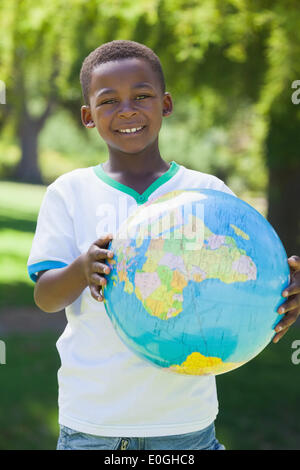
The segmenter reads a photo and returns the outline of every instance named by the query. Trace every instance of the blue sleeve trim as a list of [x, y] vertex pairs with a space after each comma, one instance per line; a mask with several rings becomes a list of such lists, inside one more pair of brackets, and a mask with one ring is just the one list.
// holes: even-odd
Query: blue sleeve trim
[[57, 268], [61, 268], [67, 266], [67, 264], [63, 262], [55, 261], [44, 261], [42, 262], [41, 262], [30, 265], [27, 267], [28, 273], [32, 281], [37, 282], [37, 277], [36, 273], [43, 270], [53, 269]]

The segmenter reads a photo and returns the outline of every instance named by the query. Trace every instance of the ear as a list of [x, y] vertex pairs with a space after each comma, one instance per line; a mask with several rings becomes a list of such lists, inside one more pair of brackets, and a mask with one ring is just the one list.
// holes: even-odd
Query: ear
[[168, 116], [172, 114], [173, 108], [173, 102], [170, 93], [166, 92], [164, 95], [163, 100], [163, 116], [167, 117]]
[[81, 107], [81, 119], [84, 126], [88, 128], [92, 128], [95, 127], [94, 121], [93, 121], [91, 113], [90, 106], [85, 105]]

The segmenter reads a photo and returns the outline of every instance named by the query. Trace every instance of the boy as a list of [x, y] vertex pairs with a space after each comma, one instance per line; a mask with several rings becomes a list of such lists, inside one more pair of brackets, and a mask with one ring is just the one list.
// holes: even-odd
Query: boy
[[85, 104], [81, 109], [82, 122], [87, 129], [95, 127], [108, 146], [109, 159], [103, 164], [73, 171], [61, 176], [48, 187], [39, 214], [36, 232], [28, 262], [29, 275], [36, 282], [34, 297], [37, 306], [47, 312], [55, 312], [65, 308], [68, 325], [56, 344], [62, 361], [58, 375], [59, 387], [59, 412], [60, 434], [56, 449], [224, 449], [215, 437], [214, 423], [218, 410], [215, 378], [210, 376], [194, 377], [167, 373], [141, 360], [125, 347], [115, 332], [105, 311], [103, 292], [109, 270], [106, 260], [114, 256], [107, 248], [119, 225], [140, 205], [176, 188], [210, 188], [232, 193], [228, 187], [216, 177], [188, 169], [174, 162], [169, 164], [161, 158], [158, 143], [158, 136], [163, 117], [170, 116], [173, 107], [171, 95], [165, 91], [164, 77], [159, 59], [149, 48], [136, 42], [119, 40], [104, 44], [92, 52], [83, 62], [80, 77]]

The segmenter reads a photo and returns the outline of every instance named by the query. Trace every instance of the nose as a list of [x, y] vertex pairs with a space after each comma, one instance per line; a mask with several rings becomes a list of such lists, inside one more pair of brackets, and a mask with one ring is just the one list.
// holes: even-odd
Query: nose
[[124, 104], [118, 112], [119, 117], [130, 118], [131, 116], [135, 116], [137, 113], [132, 107], [130, 103], [129, 102], [125, 104]]
[[129, 118], [132, 116], [134, 116], [138, 113], [135, 112], [137, 111], [131, 110], [126, 111], [124, 110], [119, 112], [119, 117], [128, 119]]

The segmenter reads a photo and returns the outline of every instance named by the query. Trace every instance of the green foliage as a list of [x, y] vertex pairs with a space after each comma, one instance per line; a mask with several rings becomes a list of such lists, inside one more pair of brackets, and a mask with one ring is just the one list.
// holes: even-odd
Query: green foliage
[[199, 100], [205, 108], [205, 114], [210, 116], [210, 121], [226, 127], [227, 123], [245, 102], [257, 106], [256, 114], [261, 114], [265, 122], [264, 130], [259, 137], [261, 146], [268, 131], [268, 116], [274, 104], [282, 110], [286, 105], [286, 96], [281, 100], [282, 89], [290, 89], [291, 81], [300, 76], [299, 54], [300, 16], [297, 2], [293, 1], [213, 0], [194, 1], [180, 0], [149, 0], [145, 2], [133, 2], [129, 0], [89, 0], [54, 0], [50, 2], [43, 0], [37, 4], [24, 0], [2, 0], [0, 7], [0, 28], [6, 33], [1, 36], [0, 50], [1, 79], [7, 83], [9, 102], [12, 106], [16, 121], [21, 107], [26, 105], [33, 116], [41, 114], [50, 98], [57, 104], [63, 103], [66, 108], [80, 105], [81, 95], [79, 80], [79, 72], [82, 61], [89, 52], [102, 43], [113, 39], [126, 38], [141, 41], [153, 48], [162, 60], [169, 86], [176, 96]]
[[214, 174], [227, 183], [238, 195], [242, 196], [247, 192], [258, 195], [264, 192], [267, 182], [267, 171], [261, 154], [254, 144], [253, 134], [256, 132], [257, 118], [253, 108], [248, 105], [240, 106], [239, 111], [229, 122], [219, 126], [214, 125], [207, 105], [209, 93], [204, 103], [186, 99], [175, 100], [174, 114], [164, 122], [160, 137], [160, 148], [163, 156], [166, 156], [169, 161], [173, 159], [186, 166], [207, 173]]
[[[64, 110], [60, 110], [48, 119], [46, 126], [41, 133], [39, 143], [41, 151], [52, 150], [62, 154], [70, 160], [76, 160], [80, 159], [82, 162], [86, 162], [86, 166], [88, 166], [91, 160], [96, 162], [100, 154], [106, 153], [107, 149], [106, 145], [99, 135], [96, 129], [86, 129], [81, 123], [81, 127], [80, 131], [74, 122], [74, 117], [68, 112]], [[80, 112], [80, 108], [78, 108], [78, 115]]]
[[[0, 78], [7, 84], [7, 104], [0, 107], [0, 130], [10, 126], [16, 137], [26, 117], [42, 117], [61, 110], [69, 111], [79, 130], [79, 108], [82, 103], [79, 76], [82, 60], [100, 44], [115, 39], [129, 39], [144, 43], [154, 50], [161, 60], [166, 77], [167, 88], [183, 110], [186, 102], [191, 109], [178, 112], [181, 120], [172, 117], [163, 129], [160, 139], [163, 155], [199, 170], [213, 173], [226, 181], [237, 194], [265, 192], [272, 170], [299, 172], [299, 112], [297, 106], [291, 103], [291, 83], [300, 78], [300, 12], [297, 0], [149, 0], [145, 2], [134, 2], [130, 0], [55, 0], [49, 3], [44, 0], [36, 4], [26, 0], [2, 0], [0, 7], [0, 29], [5, 31], [0, 40]], [[74, 163], [84, 166], [105, 158], [105, 150], [100, 140], [70, 137], [66, 134], [69, 149], [64, 145], [60, 134], [55, 149], [46, 147], [52, 139], [41, 138], [39, 162], [46, 182], [50, 181], [61, 171], [71, 169]], [[16, 157], [15, 147], [9, 147], [0, 159], [0, 174], [10, 177]], [[271, 212], [282, 211], [269, 191], [270, 203], [276, 206]], [[57, 125], [51, 121], [52, 133], [57, 135]], [[188, 130], [182, 131], [187, 124]]]

